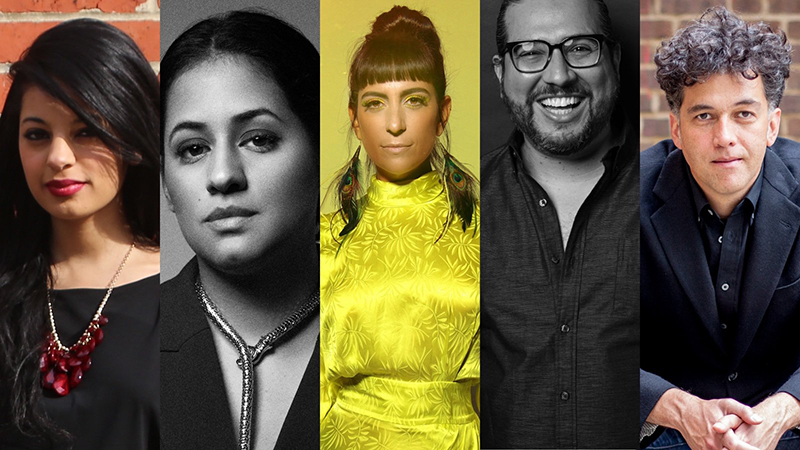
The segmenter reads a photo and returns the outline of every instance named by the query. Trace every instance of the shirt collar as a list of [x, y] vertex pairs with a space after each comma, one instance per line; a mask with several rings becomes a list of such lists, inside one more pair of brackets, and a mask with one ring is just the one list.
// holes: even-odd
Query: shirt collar
[[[684, 165], [690, 181], [697, 217], [704, 217], [702, 213], [709, 214], [705, 211], [712, 211], [718, 218], [718, 213], [711, 208], [706, 196], [693, 176], [689, 167], [684, 158]], [[744, 198], [734, 209], [735, 212], [740, 209], [743, 204], [748, 204], [752, 207], [751, 211], [754, 212], [760, 196], [764, 175], [764, 162], [763, 162], [758, 176], [755, 182]]]
[[[614, 175], [623, 168], [625, 164], [634, 152], [621, 151], [627, 147], [626, 143], [632, 142], [631, 135], [632, 128], [628, 122], [627, 116], [621, 107], [617, 107], [614, 112], [610, 125], [612, 128], [612, 134], [607, 143], [613, 145], [602, 160], [605, 167], [612, 170]], [[524, 144], [524, 135], [519, 129], [515, 128], [508, 140], [506, 145], [510, 152], [514, 174], [518, 175], [519, 169], [523, 167], [522, 155], [522, 151]]]

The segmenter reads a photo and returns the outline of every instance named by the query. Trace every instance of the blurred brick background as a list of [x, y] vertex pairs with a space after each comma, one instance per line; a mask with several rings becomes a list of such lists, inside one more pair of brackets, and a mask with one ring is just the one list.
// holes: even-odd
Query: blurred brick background
[[782, 116], [780, 135], [800, 141], [800, 0], [640, 0], [640, 146], [643, 150], [663, 139], [669, 138], [669, 108], [665, 98], [655, 79], [655, 65], [652, 60], [656, 50], [662, 41], [690, 21], [697, 19], [706, 8], [717, 5], [723, 5], [735, 12], [746, 21], [763, 21], [786, 32], [794, 48], [792, 71], [787, 81], [785, 94], [781, 102]]
[[9, 70], [11, 63], [19, 59], [22, 52], [27, 49], [39, 34], [65, 20], [88, 17], [105, 21], [119, 28], [130, 35], [141, 48], [145, 56], [157, 73], [160, 56], [159, 47], [160, 31], [159, 33], [160, 0], [0, 0], [0, 111], [4, 103], [10, 84]]

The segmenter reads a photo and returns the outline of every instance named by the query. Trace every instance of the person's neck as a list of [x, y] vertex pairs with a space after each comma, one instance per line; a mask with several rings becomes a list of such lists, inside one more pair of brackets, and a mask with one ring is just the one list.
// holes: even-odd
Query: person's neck
[[[723, 220], [727, 220], [737, 206], [747, 195], [753, 187], [760, 174], [760, 171], [744, 188], [732, 194], [724, 195], [719, 195], [711, 189], [708, 189], [698, 182], [697, 184], [700, 188], [713, 211]], [[697, 179], [692, 172], [691, 175], [697, 183]]]
[[727, 220], [735, 208], [744, 198], [752, 187], [752, 183], [743, 193], [733, 196], [720, 196], [710, 191], [706, 193], [706, 190], [701, 188], [708, 201], [710, 206], [722, 220]]
[[199, 273], [204, 289], [210, 298], [217, 306], [225, 318], [249, 345], [255, 345], [259, 337], [269, 332], [309, 299], [310, 295], [318, 289], [319, 280], [318, 250], [315, 242], [311, 241], [308, 245], [299, 245], [295, 242], [281, 245], [282, 249], [272, 249], [268, 258], [245, 273], [234, 273], [219, 269], [198, 257]]
[[603, 166], [602, 160], [614, 144], [611, 140], [611, 132], [609, 126], [582, 149], [574, 154], [566, 156], [549, 154], [536, 149], [526, 135], [523, 145], [522, 152], [523, 165], [530, 176], [540, 182], [571, 183], [596, 179], [598, 171], [602, 174]]
[[410, 183], [433, 170], [430, 161], [428, 160], [411, 171], [404, 174], [391, 174], [383, 171], [379, 168], [377, 168], [376, 175], [376, 179], [387, 182], [399, 185], [405, 185]]
[[52, 234], [50, 246], [52, 264], [57, 288], [84, 287], [102, 287], [106, 285], [114, 271], [109, 268], [116, 269], [133, 241], [133, 236], [125, 220], [124, 214], [118, 201], [114, 201], [101, 210], [87, 217], [73, 220], [51, 217], [51, 228]]

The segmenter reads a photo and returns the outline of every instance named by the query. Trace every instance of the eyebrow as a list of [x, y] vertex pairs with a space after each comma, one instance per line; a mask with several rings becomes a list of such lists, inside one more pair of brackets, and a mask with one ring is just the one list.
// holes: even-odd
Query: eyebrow
[[31, 117], [27, 117], [23, 119], [22, 119], [21, 123], [30, 122], [38, 123], [41, 124], [45, 125], [47, 123], [42, 119], [38, 117], [32, 116]]
[[[416, 87], [414, 88], [407, 89], [401, 92], [401, 97], [404, 96], [415, 93], [424, 93], [430, 96], [430, 92], [426, 89], [422, 87]], [[374, 91], [367, 91], [361, 95], [362, 101], [364, 98], [369, 96], [382, 98], [384, 99], [388, 99], [388, 95], [380, 92]]]
[[[283, 123], [283, 120], [272, 111], [267, 108], [255, 108], [257, 109], [250, 110], [234, 115], [230, 122], [237, 124], [245, 123], [255, 118], [262, 116], [269, 116]], [[206, 124], [202, 122], [192, 121], [184, 121], [178, 123], [170, 132], [168, 142], [171, 142], [175, 134], [183, 130], [196, 131], [203, 131], [208, 128]]]
[[[687, 109], [687, 114], [693, 114], [702, 111], [710, 110], [714, 110], [715, 108], [709, 105], [705, 104], [699, 104], [691, 107]], [[739, 101], [734, 104], [734, 106], [756, 106], [760, 105], [760, 102], [754, 99], [747, 98]]]

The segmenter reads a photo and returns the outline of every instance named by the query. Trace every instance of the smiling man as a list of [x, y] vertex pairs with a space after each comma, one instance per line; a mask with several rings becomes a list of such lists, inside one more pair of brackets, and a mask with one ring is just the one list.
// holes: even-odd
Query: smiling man
[[789, 71], [791, 49], [784, 34], [762, 23], [748, 24], [722, 7], [714, 8], [663, 43], [656, 56], [657, 77], [670, 106], [671, 141], [663, 141], [641, 154], [641, 253], [642, 337], [640, 424], [642, 442], [656, 448], [800, 449], [800, 436], [788, 430], [800, 425], [800, 238], [800, 145], [778, 137], [781, 113], [779, 105]]
[[482, 329], [481, 394], [482, 448], [630, 448], [636, 446], [636, 400], [639, 353], [639, 238], [637, 218], [638, 196], [638, 134], [618, 105], [620, 45], [613, 39], [608, 9], [602, 0], [504, 0], [497, 21], [497, 53], [493, 60], [502, 98], [516, 127], [508, 142], [482, 159]]

